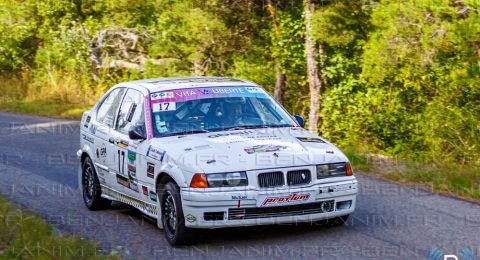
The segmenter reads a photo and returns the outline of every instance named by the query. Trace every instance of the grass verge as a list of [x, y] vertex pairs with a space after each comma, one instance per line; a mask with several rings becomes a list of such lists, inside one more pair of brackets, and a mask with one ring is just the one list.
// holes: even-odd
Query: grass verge
[[51, 226], [39, 217], [23, 212], [20, 208], [9, 203], [0, 197], [0, 259], [116, 259], [115, 257], [102, 255], [99, 251], [96, 244], [71, 235], [65, 236], [56, 236]]
[[357, 150], [346, 150], [345, 153], [350, 160], [355, 171], [363, 172], [363, 173], [399, 183], [416, 185], [420, 184], [432, 192], [448, 195], [474, 201], [480, 201], [480, 169], [478, 166], [464, 165], [449, 163], [433, 164], [411, 161], [384, 156], [376, 154], [370, 154]]
[[83, 111], [91, 109], [91, 106], [80, 105], [74, 104], [68, 104], [51, 101], [33, 100], [29, 101], [25, 100], [9, 99], [5, 99], [0, 102], [0, 111], [13, 112], [41, 116], [54, 117], [72, 119], [80, 120], [83, 113]]
[[386, 178], [397, 182], [406, 183], [419, 183], [424, 184], [432, 189], [434, 192], [448, 195], [457, 196], [467, 199], [480, 201], [480, 168], [473, 166], [455, 165], [451, 164], [433, 165], [421, 164], [417, 162], [408, 163], [408, 164], [405, 170], [395, 172], [385, 175]]
[[350, 161], [351, 164], [354, 171], [367, 171], [367, 172], [371, 171], [373, 166], [371, 161], [367, 155], [363, 152], [358, 151], [360, 150], [354, 149], [347, 149], [343, 151]]

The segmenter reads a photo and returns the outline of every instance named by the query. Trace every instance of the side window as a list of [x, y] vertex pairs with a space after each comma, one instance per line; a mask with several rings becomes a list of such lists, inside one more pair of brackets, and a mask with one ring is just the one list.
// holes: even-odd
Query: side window
[[114, 90], [105, 98], [100, 106], [97, 111], [97, 121], [101, 123], [103, 123], [111, 127], [113, 127], [114, 120], [116, 111], [117, 111], [119, 105], [124, 92], [125, 92], [125, 88], [118, 88]]
[[145, 125], [144, 106], [144, 98], [142, 94], [138, 91], [131, 89], [129, 89], [126, 94], [124, 98], [120, 108], [119, 113], [117, 120], [117, 131], [122, 133], [127, 134], [130, 127], [136, 125]]

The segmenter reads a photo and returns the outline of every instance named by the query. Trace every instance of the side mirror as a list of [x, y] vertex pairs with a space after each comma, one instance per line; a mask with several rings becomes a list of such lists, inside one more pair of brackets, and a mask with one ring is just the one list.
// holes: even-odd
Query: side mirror
[[128, 134], [130, 139], [135, 140], [144, 140], [146, 139], [145, 128], [143, 125], [134, 125], [129, 128]]
[[305, 121], [302, 116], [298, 115], [294, 115], [294, 117], [297, 122], [302, 128], [305, 127]]

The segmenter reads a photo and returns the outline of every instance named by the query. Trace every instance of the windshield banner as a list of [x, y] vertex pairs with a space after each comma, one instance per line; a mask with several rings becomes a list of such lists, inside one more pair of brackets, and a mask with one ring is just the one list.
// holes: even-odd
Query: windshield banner
[[158, 92], [150, 94], [152, 106], [156, 103], [167, 102], [183, 102], [192, 100], [212, 98], [237, 97], [247, 97], [264, 98], [268, 98], [268, 94], [260, 87], [225, 87], [202, 87], [187, 89], [181, 89]]

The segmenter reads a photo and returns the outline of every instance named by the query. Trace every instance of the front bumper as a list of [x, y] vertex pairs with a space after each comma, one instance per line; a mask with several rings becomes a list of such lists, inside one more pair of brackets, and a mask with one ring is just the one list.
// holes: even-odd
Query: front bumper
[[[357, 180], [352, 180], [327, 183], [322, 183], [304, 187], [282, 189], [230, 191], [194, 191], [190, 189], [181, 190], [182, 203], [186, 226], [192, 228], [211, 228], [275, 224], [305, 222], [317, 221], [351, 214], [355, 209], [357, 189]], [[283, 197], [300, 198], [304, 194], [309, 194], [308, 199], [297, 202], [290, 202], [265, 205], [269, 199]]]

